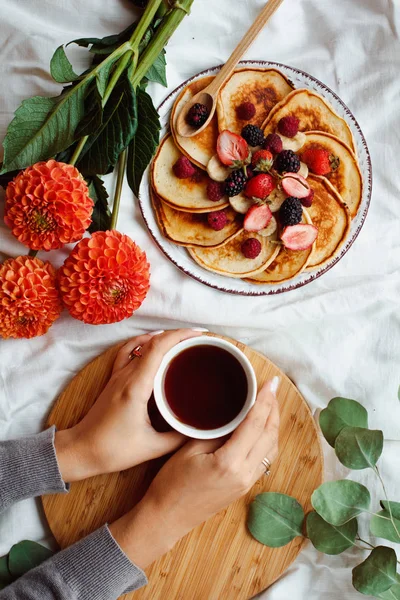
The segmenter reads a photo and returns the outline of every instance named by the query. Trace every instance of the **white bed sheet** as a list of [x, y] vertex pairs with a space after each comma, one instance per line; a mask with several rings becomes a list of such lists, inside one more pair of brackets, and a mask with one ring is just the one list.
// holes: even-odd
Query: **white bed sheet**
[[[400, 6], [397, 0], [286, 0], [245, 57], [251, 59], [268, 59], [298, 67], [316, 76], [338, 93], [355, 114], [367, 138], [373, 161], [374, 187], [371, 209], [364, 227], [352, 249], [334, 269], [307, 287], [276, 297], [246, 298], [224, 295], [193, 281], [170, 264], [150, 239], [128, 186], [124, 185], [119, 227], [145, 248], [152, 266], [152, 288], [146, 301], [134, 317], [119, 324], [94, 327], [72, 320], [65, 312], [46, 336], [31, 340], [0, 341], [0, 438], [12, 438], [40, 431], [53, 400], [71, 378], [87, 362], [111, 344], [144, 331], [196, 324], [239, 339], [264, 353], [289, 374], [315, 412], [324, 407], [332, 396], [341, 395], [358, 399], [369, 409], [371, 425], [383, 429], [388, 441], [380, 464], [391, 496], [400, 498], [400, 404], [396, 397], [400, 378], [400, 236], [399, 165], [400, 143]], [[35, 94], [57, 94], [60, 88], [48, 76], [49, 61], [56, 46], [82, 36], [103, 36], [123, 30], [132, 20], [132, 4], [127, 0], [0, 0], [0, 138], [5, 134], [6, 128], [21, 100]], [[257, 15], [264, 2], [260, 0], [195, 0], [190, 18], [186, 18], [167, 47], [169, 90], [200, 70], [223, 62]], [[336, 600], [340, 597], [355, 600], [361, 597], [351, 586], [351, 568], [364, 558], [359, 550], [329, 559], [308, 545], [290, 569], [261, 597], [267, 600]], [[0, 556], [13, 544], [23, 538], [52, 541], [38, 501], [28, 500], [17, 504], [0, 517]], [[25, 252], [4, 224], [0, 225], [0, 251], [16, 256]], [[325, 445], [327, 479], [347, 477], [349, 472], [337, 464], [330, 448]], [[382, 495], [372, 473], [358, 472], [357, 479], [372, 486], [376, 502]], [[155, 85], [149, 88], [157, 104], [165, 97], [167, 90]], [[48, 256], [58, 266], [67, 255], [67, 249]], [[72, 53], [78, 65], [85, 67], [84, 53], [77, 50]], [[114, 182], [110, 175], [106, 182], [112, 190]]]

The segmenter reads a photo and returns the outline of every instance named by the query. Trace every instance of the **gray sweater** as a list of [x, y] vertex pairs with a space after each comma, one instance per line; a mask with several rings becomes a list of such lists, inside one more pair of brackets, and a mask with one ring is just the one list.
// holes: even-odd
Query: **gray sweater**
[[[148, 582], [142, 570], [129, 561], [105, 525], [90, 535], [68, 548], [60, 552], [10, 585], [0, 592], [0, 600], [115, 600], [124, 593], [138, 589]], [[54, 445], [55, 428], [52, 428], [40, 434], [19, 440], [0, 442], [0, 513], [19, 500], [51, 493], [68, 493], [68, 488], [62, 479], [58, 466]]]

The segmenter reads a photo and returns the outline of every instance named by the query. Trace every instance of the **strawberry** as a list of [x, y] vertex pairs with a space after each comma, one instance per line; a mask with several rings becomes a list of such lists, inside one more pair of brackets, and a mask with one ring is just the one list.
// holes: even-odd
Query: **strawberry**
[[312, 172], [318, 175], [326, 175], [337, 169], [340, 163], [340, 159], [331, 154], [327, 149], [315, 146], [311, 146], [302, 153], [302, 160]]
[[273, 157], [272, 153], [268, 150], [258, 150], [253, 154], [251, 163], [253, 168], [257, 171], [266, 172], [270, 171], [273, 165]]
[[276, 185], [274, 178], [268, 174], [262, 173], [257, 175], [248, 181], [245, 187], [244, 193], [246, 197], [253, 198], [257, 198], [263, 200], [275, 189]]
[[307, 208], [311, 207], [313, 203], [315, 193], [313, 189], [310, 189], [309, 194], [306, 198], [302, 198], [301, 201], [302, 205]]
[[225, 129], [218, 137], [217, 144], [217, 151], [220, 161], [225, 165], [238, 168], [250, 163], [251, 158], [247, 142], [240, 136]]
[[309, 197], [310, 191], [310, 187], [306, 179], [297, 173], [288, 173], [283, 176], [281, 183], [283, 191], [290, 196], [300, 199]]
[[266, 228], [272, 218], [272, 214], [267, 204], [258, 206], [254, 205], [247, 212], [244, 221], [244, 229], [247, 231], [256, 232]]
[[281, 239], [285, 247], [292, 250], [305, 250], [311, 247], [317, 238], [318, 232], [317, 227], [309, 224], [299, 223], [299, 224], [286, 227], [281, 235]]

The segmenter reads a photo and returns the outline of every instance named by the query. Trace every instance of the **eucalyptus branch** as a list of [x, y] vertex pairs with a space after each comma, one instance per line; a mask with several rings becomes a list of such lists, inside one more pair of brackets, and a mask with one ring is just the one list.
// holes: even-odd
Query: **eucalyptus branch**
[[124, 150], [119, 157], [118, 170], [117, 177], [116, 188], [114, 196], [113, 207], [110, 226], [111, 230], [116, 228], [119, 210], [122, 188], [126, 168], [127, 158], [127, 150]]
[[398, 530], [392, 513], [390, 501], [388, 497], [387, 491], [379, 470], [377, 466], [375, 466], [374, 470], [380, 481], [383, 489], [384, 494], [388, 504], [388, 510], [390, 515], [390, 519], [392, 523], [394, 529], [400, 540], [400, 534]]

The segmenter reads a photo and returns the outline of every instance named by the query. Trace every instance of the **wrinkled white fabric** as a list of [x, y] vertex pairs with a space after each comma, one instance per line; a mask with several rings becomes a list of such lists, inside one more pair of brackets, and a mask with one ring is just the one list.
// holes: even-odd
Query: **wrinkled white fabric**
[[[370, 411], [370, 425], [383, 430], [388, 441], [380, 464], [391, 497], [400, 499], [400, 404], [396, 397], [400, 378], [400, 222], [399, 218], [400, 92], [400, 3], [396, 0], [286, 0], [245, 57], [272, 60], [301, 68], [328, 84], [350, 106], [365, 133], [373, 159], [374, 187], [370, 211], [360, 236], [344, 259], [320, 279], [301, 289], [270, 298], [247, 298], [225, 295], [193, 281], [170, 264], [150, 239], [128, 185], [124, 187], [118, 227], [146, 250], [152, 267], [152, 288], [144, 304], [134, 317], [119, 324], [94, 327], [73, 320], [65, 312], [45, 337], [29, 340], [0, 341], [0, 438], [11, 438], [39, 431], [56, 396], [83, 365], [113, 343], [148, 330], [197, 325], [237, 338], [267, 355], [291, 377], [315, 411], [325, 406], [332, 396], [341, 395], [361, 400]], [[5, 135], [6, 128], [21, 100], [34, 94], [55, 95], [60, 89], [48, 76], [49, 61], [56, 47], [77, 37], [107, 35], [124, 29], [132, 20], [132, 4], [127, 0], [0, 0], [0, 138]], [[260, 0], [195, 0], [190, 18], [186, 18], [167, 46], [169, 90], [202, 69], [224, 62], [265, 3]], [[340, 597], [350, 600], [361, 598], [351, 585], [351, 569], [366, 556], [357, 550], [332, 558], [318, 553], [309, 544], [285, 575], [261, 596], [266, 600], [336, 600]], [[0, 518], [0, 556], [22, 538], [41, 540], [50, 535], [38, 502], [27, 500], [16, 505]], [[15, 256], [25, 251], [4, 225], [0, 226], [0, 250]], [[349, 476], [334, 459], [332, 451], [325, 445], [327, 479]], [[383, 494], [372, 472], [359, 472], [356, 477], [374, 490], [374, 507]], [[38, 254], [60, 265], [69, 251], [67, 247], [62, 251]], [[70, 50], [77, 69], [86, 67], [84, 50]], [[158, 104], [168, 91], [155, 84], [149, 89]], [[111, 175], [106, 182], [112, 192], [115, 181]]]

